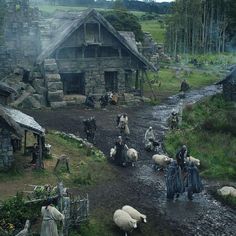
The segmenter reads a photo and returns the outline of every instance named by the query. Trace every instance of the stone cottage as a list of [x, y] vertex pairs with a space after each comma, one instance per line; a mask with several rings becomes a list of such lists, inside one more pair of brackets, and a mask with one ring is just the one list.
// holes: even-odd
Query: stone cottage
[[225, 99], [229, 101], [236, 101], [236, 66], [234, 66], [231, 71], [224, 79], [217, 83], [218, 84], [222, 84], [223, 86], [223, 94]]
[[21, 144], [22, 139], [24, 138], [24, 152], [26, 148], [26, 142], [27, 132], [32, 132], [37, 137], [37, 141], [39, 145], [40, 149], [41, 157], [39, 158], [42, 162], [42, 157], [43, 145], [42, 141], [44, 134], [44, 129], [31, 117], [25, 114], [18, 110], [9, 107], [7, 103], [11, 101], [11, 97], [17, 92], [15, 90], [3, 83], [0, 83], [0, 170], [5, 170], [9, 169], [12, 165], [14, 161], [14, 151], [20, 150]]
[[148, 62], [146, 58], [139, 53], [136, 44], [134, 34], [130, 32], [117, 32], [110, 23], [100, 14], [94, 9], [78, 13], [58, 13], [54, 18], [52, 24], [55, 29], [46, 37], [42, 38], [42, 43], [43, 49], [36, 61], [44, 75], [48, 92], [48, 100], [51, 106], [63, 102], [63, 96], [73, 94], [87, 95], [88, 94], [102, 94], [108, 91], [121, 92], [129, 92], [136, 84], [136, 89], [142, 89], [142, 84], [144, 77], [144, 72], [149, 69], [156, 70], [154, 66]]
[[30, 107], [39, 108], [46, 105], [53, 107], [60, 107], [69, 104], [67, 97], [81, 97], [88, 94], [99, 95], [103, 94], [107, 91], [112, 91], [120, 93], [135, 91], [142, 95], [143, 87], [143, 82], [146, 77], [146, 73], [147, 69], [156, 70], [156, 67], [151, 64], [137, 49], [134, 33], [130, 32], [119, 32], [100, 14], [96, 10], [92, 9], [81, 12], [59, 12], [48, 18], [41, 16], [39, 10], [30, 8], [28, 0], [7, 0], [4, 22], [5, 27], [4, 32], [4, 42], [0, 44], [0, 79], [14, 88], [18, 93], [17, 98], [13, 105], [19, 107]]

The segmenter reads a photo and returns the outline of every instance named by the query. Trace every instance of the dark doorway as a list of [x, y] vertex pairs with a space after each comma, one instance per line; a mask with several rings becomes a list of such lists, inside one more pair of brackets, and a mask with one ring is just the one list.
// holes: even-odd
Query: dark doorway
[[111, 71], [113, 72], [108, 71], [110, 72], [104, 72], [105, 86], [106, 91], [118, 92], [118, 82], [117, 71]]
[[85, 78], [84, 73], [62, 73], [60, 74], [63, 82], [63, 88], [64, 94], [80, 94], [85, 95]]

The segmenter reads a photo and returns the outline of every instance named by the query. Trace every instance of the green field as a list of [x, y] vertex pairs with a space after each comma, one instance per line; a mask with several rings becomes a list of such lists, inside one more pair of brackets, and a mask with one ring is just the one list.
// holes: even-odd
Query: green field
[[236, 151], [236, 112], [234, 103], [225, 102], [222, 95], [216, 95], [201, 102], [195, 105], [186, 107], [183, 113], [183, 123], [180, 130], [170, 131], [167, 135], [165, 141], [165, 147], [170, 156], [174, 157], [176, 152], [181, 145], [186, 144], [189, 148], [191, 155], [201, 160], [201, 174], [205, 177], [213, 179], [226, 180], [236, 180], [236, 161], [235, 157]]
[[158, 43], [164, 43], [165, 35], [165, 27], [157, 20], [148, 20], [146, 21], [141, 21], [140, 23], [144, 32], [150, 32], [154, 40]]

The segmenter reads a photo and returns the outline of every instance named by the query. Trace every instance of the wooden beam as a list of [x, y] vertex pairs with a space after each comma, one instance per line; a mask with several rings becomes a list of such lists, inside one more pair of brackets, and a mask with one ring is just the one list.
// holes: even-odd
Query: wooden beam
[[154, 100], [157, 100], [157, 96], [154, 91], [153, 88], [153, 87], [148, 77], [148, 75], [145, 69], [144, 73], [146, 80], [151, 90], [152, 94]]
[[25, 130], [24, 133], [24, 155], [26, 155], [26, 149], [27, 135], [27, 130]]

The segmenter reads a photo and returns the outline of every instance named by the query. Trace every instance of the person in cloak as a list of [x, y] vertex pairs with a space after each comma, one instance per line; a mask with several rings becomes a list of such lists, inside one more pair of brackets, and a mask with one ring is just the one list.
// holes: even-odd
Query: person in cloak
[[202, 192], [203, 188], [203, 183], [202, 185], [201, 179], [199, 175], [199, 172], [197, 166], [192, 162], [188, 162], [187, 165], [187, 174], [185, 186], [187, 189], [187, 195], [189, 200], [193, 200], [193, 195], [194, 193], [198, 193]]
[[125, 135], [129, 135], [130, 133], [130, 131], [128, 125], [128, 117], [126, 113], [125, 113], [121, 115], [119, 119], [119, 123], [118, 127], [120, 128], [120, 133]]
[[177, 199], [179, 196], [179, 194], [183, 193], [184, 189], [181, 172], [181, 168], [180, 167], [175, 160], [172, 162], [171, 162], [169, 166], [168, 166], [166, 178], [167, 197], [167, 199], [172, 200], [174, 200], [175, 196]]
[[187, 158], [188, 156], [189, 158], [190, 154], [188, 150], [187, 151], [187, 146], [185, 145], [183, 145], [180, 150], [176, 153], [176, 157], [177, 163], [180, 167], [183, 172], [185, 169], [185, 165]]
[[40, 236], [58, 236], [57, 221], [62, 221], [64, 224], [64, 220], [65, 216], [58, 211], [52, 204], [52, 199], [50, 198], [48, 198], [45, 205], [41, 209], [41, 213], [43, 218], [42, 220], [41, 231]]
[[115, 150], [115, 154], [114, 159], [115, 163], [122, 166], [126, 166], [126, 152], [128, 148], [126, 144], [124, 142], [121, 136], [120, 135], [115, 143], [115, 147], [114, 148]]

